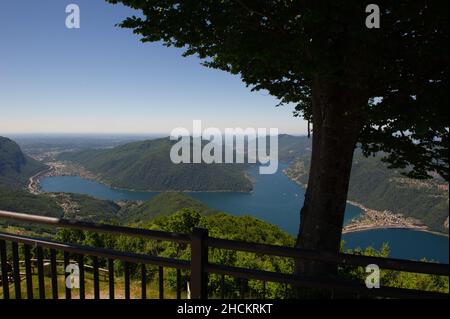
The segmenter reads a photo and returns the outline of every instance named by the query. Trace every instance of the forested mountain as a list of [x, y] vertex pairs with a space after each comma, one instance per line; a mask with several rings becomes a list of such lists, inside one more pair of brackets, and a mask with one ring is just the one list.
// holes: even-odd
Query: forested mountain
[[98, 176], [100, 180], [114, 187], [139, 190], [170, 191], [251, 191], [252, 183], [246, 176], [244, 172], [245, 165], [227, 164], [192, 164], [188, 163], [174, 164], [170, 158], [170, 150], [175, 142], [167, 138], [129, 143], [111, 149], [93, 150], [88, 150], [72, 153], [63, 153], [57, 159], [72, 161], [80, 164]]
[[[443, 232], [448, 232], [448, 225], [444, 226], [446, 220], [448, 224], [449, 208], [449, 197], [448, 184], [440, 178], [436, 178], [429, 180], [416, 180], [403, 176], [399, 170], [391, 169], [387, 169], [386, 164], [381, 161], [381, 156], [365, 158], [360, 151], [356, 151], [354, 157], [349, 189], [348, 199], [360, 203], [369, 208], [377, 210], [387, 210], [396, 213], [400, 213], [405, 216], [417, 218], [422, 221], [432, 230]], [[286, 172], [289, 177], [304, 185], [307, 183], [310, 160], [309, 156], [304, 156], [296, 161], [288, 168]]]
[[279, 154], [279, 160], [282, 162], [290, 162], [294, 160], [299, 157], [309, 154], [311, 152], [312, 142], [312, 138], [308, 138], [307, 136], [296, 136], [285, 134], [280, 134], [278, 142]]
[[28, 156], [24, 155], [19, 146], [13, 141], [4, 137], [0, 137], [0, 186], [21, 187], [25, 187], [29, 178], [38, 172], [45, 169], [46, 165], [34, 160]]

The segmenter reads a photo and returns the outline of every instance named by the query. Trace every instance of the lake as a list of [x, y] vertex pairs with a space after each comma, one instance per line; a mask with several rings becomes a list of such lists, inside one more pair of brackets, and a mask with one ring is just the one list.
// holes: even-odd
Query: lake
[[391, 251], [390, 256], [395, 258], [419, 260], [425, 257], [427, 260], [445, 263], [449, 263], [449, 237], [438, 235], [426, 232], [404, 229], [378, 229], [359, 232], [349, 233], [344, 235], [345, 247], [351, 248], [360, 247], [367, 247], [371, 246], [378, 249], [381, 247], [384, 242], [387, 242]]
[[[303, 203], [305, 189], [292, 181], [281, 171], [287, 166], [281, 163], [278, 172], [270, 175], [259, 175], [257, 166], [250, 168], [249, 172], [255, 180], [254, 188], [251, 193], [232, 192], [191, 192], [187, 194], [214, 208], [236, 215], [249, 215], [276, 225], [293, 235], [297, 234], [299, 222], [299, 209]], [[379, 249], [383, 242], [388, 242], [391, 249], [391, 256], [396, 258], [415, 259], [425, 258], [448, 263], [449, 247], [448, 237], [417, 231], [398, 229], [373, 230], [343, 235], [348, 248], [372, 246]], [[46, 192], [66, 192], [86, 194], [102, 199], [115, 200], [147, 200], [159, 193], [153, 192], [132, 191], [116, 189], [92, 180], [87, 180], [77, 176], [56, 176], [44, 178], [41, 182], [41, 189]], [[358, 207], [348, 204], [346, 209], [345, 224], [362, 212]]]

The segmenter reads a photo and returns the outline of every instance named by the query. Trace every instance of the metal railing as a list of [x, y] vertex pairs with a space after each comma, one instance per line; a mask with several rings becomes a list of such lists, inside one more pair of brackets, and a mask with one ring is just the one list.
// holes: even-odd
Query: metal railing
[[[345, 266], [364, 266], [375, 263], [382, 269], [445, 276], [449, 276], [449, 264], [443, 264], [347, 254], [330, 255], [326, 253], [289, 247], [243, 242], [209, 237], [206, 229], [194, 228], [191, 235], [78, 221], [10, 212], [0, 210], [0, 219], [5, 219], [49, 226], [135, 237], [190, 245], [192, 259], [184, 260], [119, 251], [111, 249], [58, 242], [51, 240], [0, 232], [1, 281], [4, 299], [11, 298], [10, 285], [12, 281], [15, 298], [22, 298], [22, 291], [20, 267], [21, 262], [25, 266], [26, 298], [34, 299], [31, 249], [35, 247], [38, 293], [40, 299], [46, 299], [44, 259], [44, 249], [49, 251], [51, 287], [52, 299], [59, 298], [57, 259], [57, 252], [63, 252], [64, 270], [69, 265], [71, 256], [77, 256], [79, 272], [79, 298], [83, 300], [86, 296], [84, 256], [92, 257], [93, 298], [100, 299], [99, 258], [107, 260], [109, 299], [115, 299], [115, 279], [114, 260], [123, 262], [124, 299], [130, 299], [130, 265], [140, 265], [141, 299], [147, 299], [147, 265], [158, 267], [158, 292], [160, 300], [164, 298], [164, 268], [176, 268], [176, 298], [181, 299], [183, 287], [181, 271], [189, 272], [190, 297], [194, 299], [208, 298], [208, 274], [215, 274], [221, 276], [220, 296], [224, 298], [224, 275], [245, 280], [261, 280], [265, 289], [265, 282], [273, 282], [287, 284], [299, 288], [329, 289], [356, 294], [360, 297], [425, 298], [448, 298], [449, 294], [391, 287], [382, 287], [378, 289], [368, 289], [363, 283], [338, 279], [323, 279], [210, 263], [208, 259], [209, 248], [214, 248], [296, 259], [303, 259]], [[7, 242], [11, 243], [12, 266], [7, 260]], [[65, 287], [65, 298], [72, 299], [72, 290]], [[23, 245], [23, 261], [19, 261], [19, 244]]]

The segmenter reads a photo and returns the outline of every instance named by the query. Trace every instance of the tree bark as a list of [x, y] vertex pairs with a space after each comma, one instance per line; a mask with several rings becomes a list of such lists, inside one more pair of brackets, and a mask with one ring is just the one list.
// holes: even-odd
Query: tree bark
[[[296, 244], [298, 248], [314, 250], [336, 255], [339, 253], [347, 195], [354, 151], [362, 125], [362, 109], [368, 100], [362, 92], [352, 90], [333, 83], [327, 83], [315, 77], [312, 84], [313, 134], [312, 154], [308, 184], [306, 192], [304, 205], [300, 212], [301, 220]], [[323, 277], [334, 276], [337, 269], [336, 265], [332, 265], [304, 260], [296, 260], [296, 274], [317, 277]]]

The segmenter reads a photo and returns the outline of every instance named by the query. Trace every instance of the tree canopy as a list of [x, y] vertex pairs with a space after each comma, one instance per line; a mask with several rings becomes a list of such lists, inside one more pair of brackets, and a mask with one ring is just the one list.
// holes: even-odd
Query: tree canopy
[[361, 105], [364, 125], [360, 129], [359, 141], [366, 155], [382, 151], [387, 154], [385, 160], [394, 168], [405, 168], [412, 177], [425, 178], [434, 172], [448, 180], [449, 115], [448, 110], [448, 1], [409, 0], [384, 2], [379, 5], [381, 28], [368, 29], [365, 24], [367, 3], [356, 0], [310, 1], [276, 0], [183, 0], [107, 0], [141, 10], [142, 15], [129, 17], [118, 25], [132, 29], [146, 42], [162, 41], [163, 45], [184, 48], [184, 56], [197, 55], [205, 66], [241, 75], [243, 81], [254, 90], [266, 90], [280, 100], [280, 104], [292, 103], [296, 105], [295, 114], [312, 121], [311, 100], [311, 89], [314, 78], [319, 76], [342, 86], [362, 93], [367, 99], [367, 105]]

